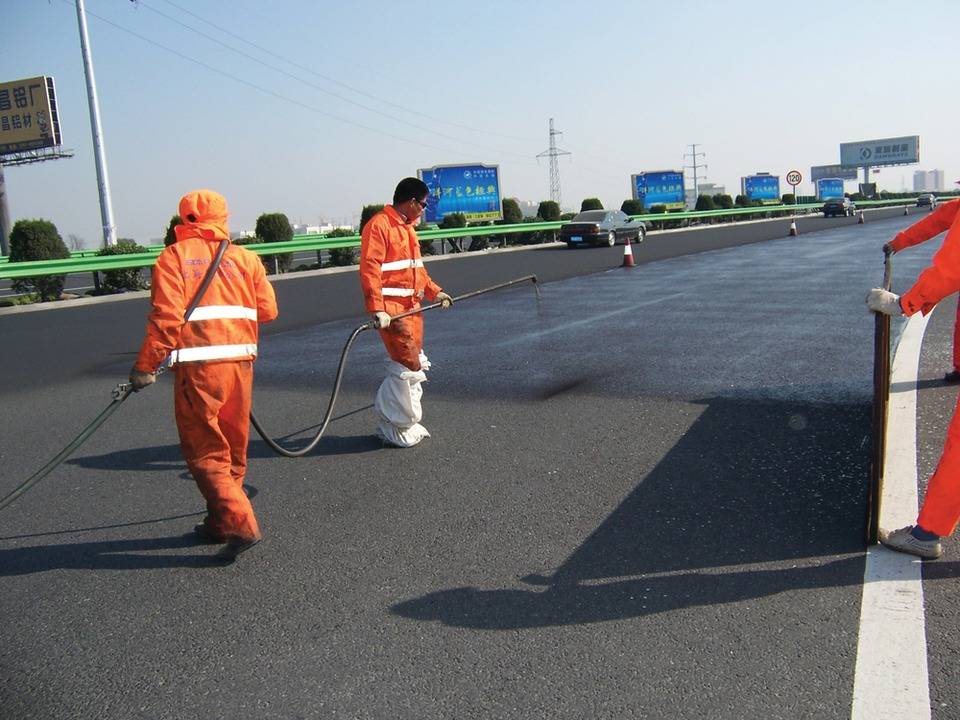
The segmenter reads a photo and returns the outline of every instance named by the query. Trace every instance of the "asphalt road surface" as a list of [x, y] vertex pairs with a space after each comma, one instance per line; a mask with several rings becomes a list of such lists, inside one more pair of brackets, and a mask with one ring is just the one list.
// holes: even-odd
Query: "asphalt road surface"
[[[203, 511], [201, 500], [179, 456], [168, 378], [133, 397], [67, 462], [0, 516], [0, 716], [15, 718], [838, 718], [850, 715], [864, 564], [864, 504], [869, 451], [873, 321], [862, 298], [882, 277], [881, 245], [916, 214], [765, 242], [673, 257], [665, 240], [637, 250], [638, 268], [618, 268], [622, 249], [544, 249], [430, 263], [431, 274], [454, 294], [536, 271], [545, 282], [477, 298], [426, 316], [426, 351], [433, 364], [423, 398], [428, 440], [410, 451], [385, 448], [374, 437], [373, 398], [385, 355], [374, 333], [363, 333], [350, 356], [334, 421], [313, 456], [280, 460], [254, 435], [247, 483], [266, 539], [232, 566], [217, 566], [189, 532]], [[1, 496], [49, 459], [109, 402], [109, 388], [124, 377], [141, 339], [145, 299], [0, 316], [3, 418]], [[255, 395], [257, 417], [293, 447], [304, 443], [322, 416], [342, 344], [362, 319], [354, 272], [277, 282], [283, 317], [262, 339]], [[928, 625], [933, 718], [958, 717], [955, 564], [947, 560], [923, 583], [935, 614]], [[922, 365], [931, 382], [921, 405], [940, 425], [921, 437], [921, 473], [935, 462], [955, 391], [938, 386], [953, 317], [953, 305], [933, 319]], [[894, 288], [904, 291], [939, 243], [896, 256]]]

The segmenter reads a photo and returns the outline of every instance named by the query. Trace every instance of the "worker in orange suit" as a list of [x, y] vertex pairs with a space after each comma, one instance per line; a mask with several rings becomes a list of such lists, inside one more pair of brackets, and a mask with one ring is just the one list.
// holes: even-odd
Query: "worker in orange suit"
[[418, 307], [422, 299], [441, 302], [443, 308], [449, 308], [453, 301], [430, 277], [422, 261], [418, 239], [414, 227], [427, 205], [429, 187], [417, 178], [409, 177], [400, 181], [394, 192], [393, 202], [368, 221], [362, 230], [359, 276], [366, 309], [373, 317], [389, 356], [386, 376], [378, 390], [375, 405], [379, 418], [378, 433], [385, 442], [398, 447], [412, 447], [430, 435], [420, 423], [422, 416], [422, 387], [431, 364], [423, 351], [423, 319], [420, 313], [395, 320], [391, 317]]
[[[958, 202], [948, 202], [933, 209], [932, 213], [895, 236], [893, 240], [884, 245], [884, 250], [892, 253], [896, 253], [909, 247], [917, 245], [939, 235], [950, 227], [958, 210]], [[949, 383], [960, 383], [960, 298], [958, 298], [957, 309], [953, 338], [953, 369], [944, 375], [944, 380]]]
[[[892, 531], [880, 530], [879, 537], [881, 542], [892, 549], [927, 559], [937, 559], [942, 553], [940, 538], [952, 534], [960, 518], [960, 397], [948, 428], [945, 444], [937, 467], [929, 482], [924, 500], [916, 524]], [[939, 301], [960, 289], [960, 199], [942, 205], [926, 218], [905, 232], [909, 233], [920, 225], [917, 235], [930, 233], [930, 237], [947, 229], [947, 234], [942, 246], [933, 257], [932, 265], [921, 272], [913, 286], [901, 296], [879, 288], [872, 289], [867, 296], [867, 305], [873, 311], [895, 316], [903, 314], [912, 315], [919, 311], [927, 315]]]
[[146, 336], [129, 376], [135, 391], [155, 382], [157, 369], [167, 357], [175, 373], [174, 409], [182, 453], [207, 505], [207, 517], [194, 529], [201, 541], [226, 544], [219, 557], [231, 560], [260, 541], [261, 532], [251, 504], [242, 488], [246, 471], [254, 360], [257, 354], [259, 323], [272, 321], [278, 314], [275, 295], [258, 256], [240, 246], [228, 245], [214, 277], [190, 317], [183, 315], [195, 298], [222, 241], [229, 241], [227, 201], [221, 195], [208, 189], [187, 193], [178, 204], [182, 224], [174, 228], [177, 241], [160, 252], [153, 271], [152, 309], [147, 318]]

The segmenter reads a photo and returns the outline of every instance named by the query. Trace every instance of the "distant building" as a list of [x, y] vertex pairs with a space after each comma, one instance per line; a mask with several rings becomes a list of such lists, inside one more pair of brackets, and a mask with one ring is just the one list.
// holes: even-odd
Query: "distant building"
[[929, 171], [919, 170], [914, 172], [913, 179], [913, 190], [916, 192], [937, 192], [945, 190], [944, 171], [936, 169]]
[[518, 200], [518, 204], [522, 214], [525, 217], [535, 217], [539, 208], [539, 202], [529, 201], [522, 201]]

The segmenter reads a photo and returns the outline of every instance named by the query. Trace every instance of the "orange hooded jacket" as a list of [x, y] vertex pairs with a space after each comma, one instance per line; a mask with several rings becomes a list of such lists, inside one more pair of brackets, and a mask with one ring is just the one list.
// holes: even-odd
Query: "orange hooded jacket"
[[948, 231], [942, 246], [933, 257], [931, 266], [921, 272], [913, 286], [901, 296], [901, 307], [906, 315], [912, 315], [919, 311], [926, 315], [942, 299], [960, 289], [960, 200], [954, 200], [941, 205], [922, 220], [898, 234], [890, 244], [895, 251], [918, 244], [944, 231]]
[[161, 252], [154, 267], [152, 287], [152, 311], [148, 314], [146, 336], [134, 367], [141, 372], [155, 372], [169, 353], [171, 365], [178, 362], [253, 360], [257, 353], [258, 324], [276, 319], [278, 312], [275, 295], [260, 260], [254, 253], [232, 244], [226, 249], [216, 275], [199, 304], [189, 318], [184, 318], [184, 313], [196, 294], [222, 240], [229, 240], [226, 200], [218, 193], [202, 190], [187, 194], [182, 198], [179, 210], [183, 224], [175, 228], [177, 241]]

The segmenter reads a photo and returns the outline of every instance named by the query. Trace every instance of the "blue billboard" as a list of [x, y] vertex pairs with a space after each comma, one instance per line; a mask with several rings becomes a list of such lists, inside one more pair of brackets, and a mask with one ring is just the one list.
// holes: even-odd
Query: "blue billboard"
[[642, 172], [631, 176], [633, 199], [641, 201], [646, 210], [655, 205], [664, 205], [669, 210], [685, 207], [685, 201], [684, 176], [682, 171], [669, 170]]
[[818, 179], [816, 182], [816, 192], [818, 200], [826, 200], [844, 197], [844, 184], [843, 179], [833, 178], [827, 179]]
[[779, 177], [764, 173], [742, 177], [741, 184], [742, 194], [749, 199], [758, 201], [764, 204], [779, 204], [781, 200], [779, 184]]
[[446, 214], [462, 213], [468, 221], [489, 221], [502, 219], [502, 211], [499, 172], [498, 166], [481, 164], [436, 166], [418, 170], [418, 175], [428, 187], [430, 191], [427, 207], [424, 212], [426, 223], [440, 223]]

